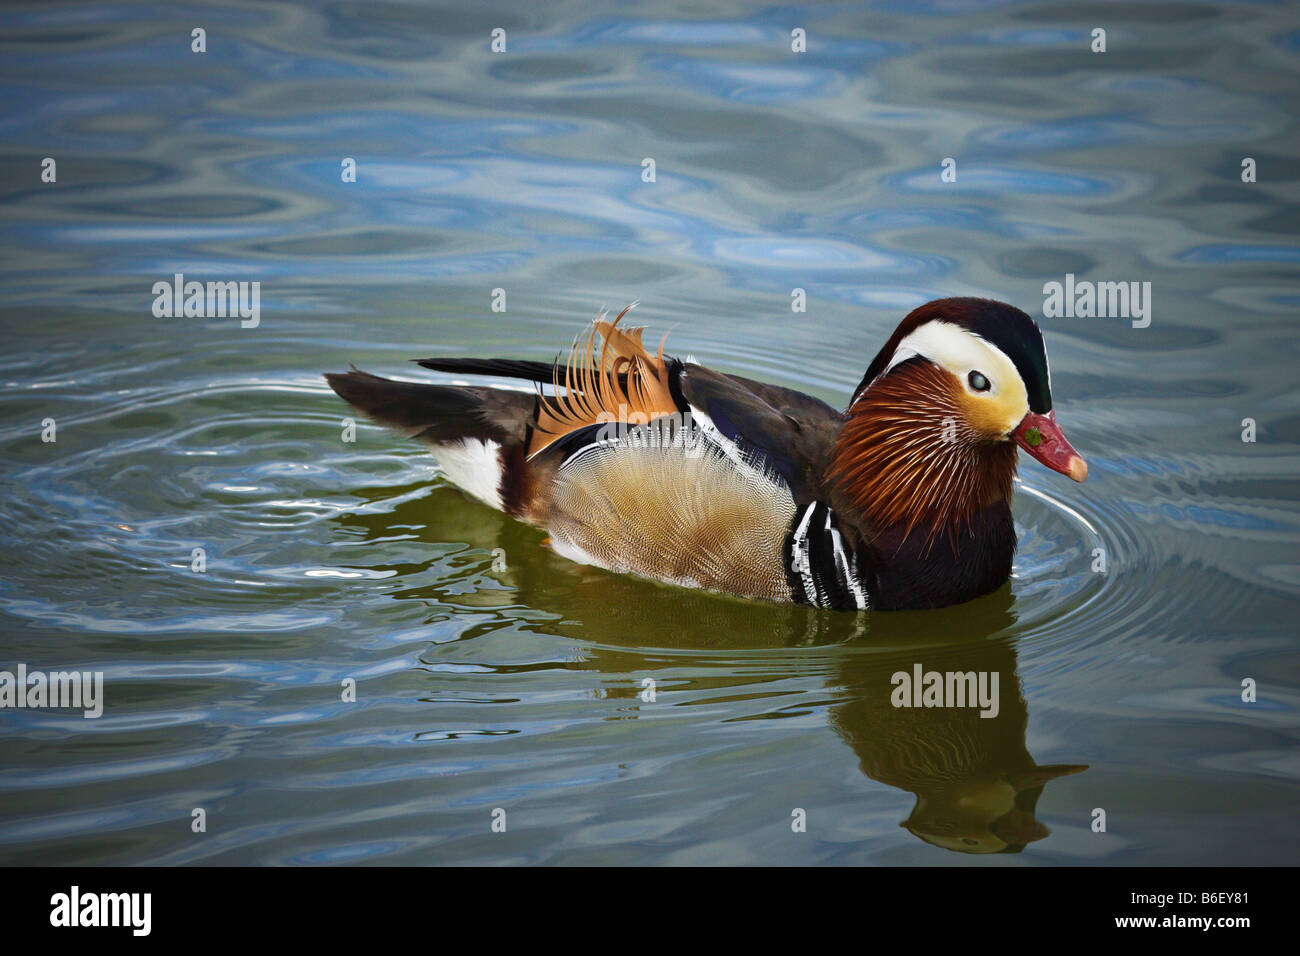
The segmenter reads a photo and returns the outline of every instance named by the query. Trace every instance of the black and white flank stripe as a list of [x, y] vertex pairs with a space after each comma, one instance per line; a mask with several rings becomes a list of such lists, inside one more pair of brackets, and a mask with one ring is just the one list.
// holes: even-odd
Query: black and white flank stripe
[[796, 602], [825, 608], [866, 610], [870, 608], [869, 595], [856, 573], [856, 558], [847, 552], [833, 512], [823, 502], [812, 502], [798, 515], [785, 549], [788, 577]]

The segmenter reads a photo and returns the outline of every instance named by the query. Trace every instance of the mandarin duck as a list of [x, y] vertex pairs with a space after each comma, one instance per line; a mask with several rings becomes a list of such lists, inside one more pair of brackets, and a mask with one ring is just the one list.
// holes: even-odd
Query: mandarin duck
[[393, 381], [358, 370], [324, 376], [337, 395], [371, 419], [431, 446], [446, 479], [474, 498], [545, 530], [555, 551], [566, 558], [618, 572], [752, 598], [840, 609], [922, 609], [956, 604], [996, 590], [1009, 579], [1017, 539], [1010, 506], [1019, 450], [1079, 482], [1088, 470], [1055, 421], [1043, 335], [1029, 315], [1000, 301], [950, 297], [928, 303], [907, 315], [874, 358], [843, 411], [798, 391], [712, 370], [700, 364], [646, 350], [640, 329], [600, 316], [560, 361], [460, 358], [416, 360], [431, 371], [521, 379], [534, 383], [532, 390]]

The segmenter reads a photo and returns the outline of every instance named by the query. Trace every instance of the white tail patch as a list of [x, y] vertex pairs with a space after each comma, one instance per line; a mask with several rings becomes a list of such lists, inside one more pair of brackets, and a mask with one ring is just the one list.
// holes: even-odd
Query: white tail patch
[[451, 482], [475, 498], [499, 510], [504, 510], [499, 489], [502, 475], [499, 453], [500, 443], [472, 438], [468, 438], [458, 442], [434, 445], [433, 449], [444, 476]]

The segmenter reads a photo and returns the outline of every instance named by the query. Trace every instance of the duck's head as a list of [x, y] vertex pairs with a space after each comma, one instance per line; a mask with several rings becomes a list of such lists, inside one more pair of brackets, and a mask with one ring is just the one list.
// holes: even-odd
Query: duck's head
[[873, 361], [854, 396], [855, 403], [874, 384], [911, 359], [923, 361], [945, 373], [941, 381], [954, 414], [953, 430], [963, 437], [989, 441], [1013, 441], [1025, 452], [1051, 469], [1081, 482], [1087, 477], [1088, 465], [1069, 443], [1054, 416], [1048, 360], [1041, 331], [1030, 316], [1007, 303], [977, 298], [948, 298], [930, 302], [907, 315]]
[[1053, 409], [1048, 362], [1041, 332], [1030, 316], [1008, 304], [979, 298], [950, 298], [933, 301], [911, 312], [895, 330], [870, 366], [855, 392], [837, 442], [830, 473], [836, 495], [879, 527], [928, 528], [927, 535], [964, 526], [982, 509], [1010, 497], [1019, 448], [1049, 468], [1082, 482], [1089, 469], [1058, 426]]

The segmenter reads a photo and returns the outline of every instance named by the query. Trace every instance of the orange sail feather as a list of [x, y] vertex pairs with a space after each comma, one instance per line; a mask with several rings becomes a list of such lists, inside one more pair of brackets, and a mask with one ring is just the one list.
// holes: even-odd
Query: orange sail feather
[[[669, 370], [664, 360], [662, 341], [657, 355], [649, 354], [642, 343], [643, 327], [620, 328], [619, 324], [633, 306], [628, 306], [611, 322], [598, 317], [586, 333], [575, 340], [562, 372], [558, 364], [553, 375], [556, 395], [541, 397], [537, 422], [529, 449], [529, 456], [535, 455], [562, 437], [587, 426], [609, 423], [640, 424], [678, 412], [669, 387]], [[596, 344], [598, 335], [601, 341], [599, 352]]]

